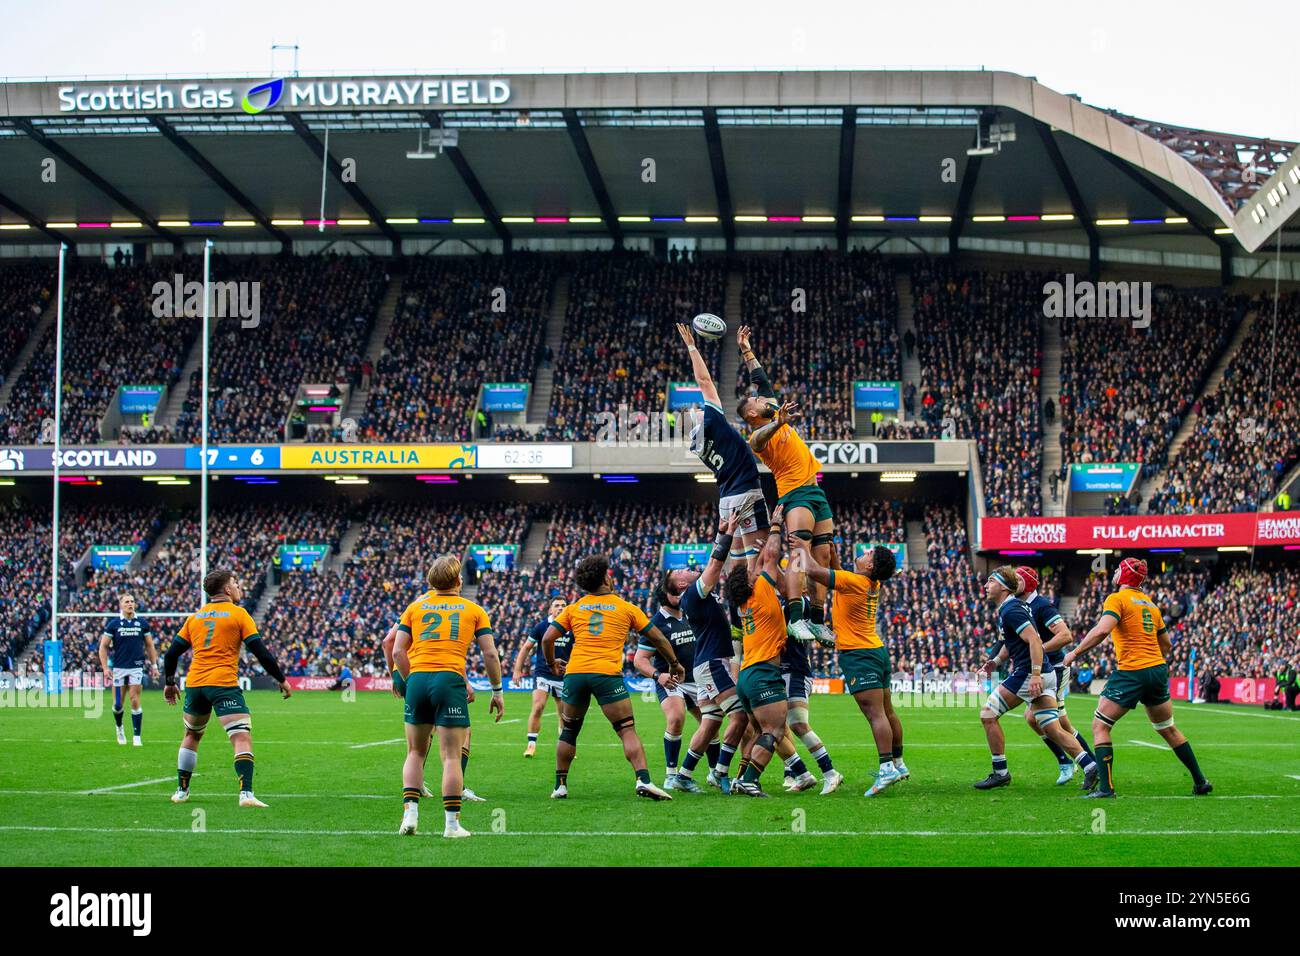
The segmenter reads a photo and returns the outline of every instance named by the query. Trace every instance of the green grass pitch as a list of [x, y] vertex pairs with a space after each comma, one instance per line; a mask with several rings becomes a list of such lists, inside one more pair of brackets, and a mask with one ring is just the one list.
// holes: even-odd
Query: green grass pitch
[[[1116, 780], [1123, 796], [1112, 802], [1081, 801], [1075, 784], [1055, 787], [1056, 763], [1016, 713], [1005, 718], [1013, 786], [985, 794], [970, 787], [988, 772], [988, 752], [974, 707], [901, 707], [911, 779], [872, 799], [863, 798], [874, 756], [866, 723], [847, 696], [813, 698], [812, 721], [848, 781], [836, 795], [784, 794], [777, 767], [763, 777], [771, 799], [678, 794], [671, 804], [634, 798], [633, 777], [607, 724], [593, 707], [581, 737], [567, 802], [547, 799], [553, 783], [554, 705], [548, 701], [537, 758], [523, 759], [527, 696], [507, 694], [506, 723], [491, 724], [484, 694], [472, 706], [475, 733], [467, 784], [488, 799], [465, 807], [462, 823], [476, 834], [471, 840], [442, 841], [440, 801], [424, 800], [420, 836], [400, 839], [401, 704], [387, 694], [359, 694], [353, 703], [330, 693], [300, 693], [284, 702], [273, 692], [249, 693], [257, 762], [256, 791], [270, 809], [238, 809], [230, 744], [218, 729], [203, 741], [189, 804], [172, 805], [181, 716], [153, 691], [145, 696], [144, 748], [116, 745], [109, 708], [93, 719], [76, 709], [4, 707], [0, 716], [0, 842], [8, 865], [990, 865], [1290, 865], [1300, 824], [1300, 717], [1229, 706], [1177, 706], [1176, 713], [1216, 791], [1193, 799], [1188, 775], [1137, 711], [1117, 727]], [[637, 723], [656, 783], [663, 778], [662, 717], [654, 701], [636, 700]], [[1079, 724], [1090, 725], [1094, 698], [1076, 697], [1070, 709]], [[437, 769], [431, 763], [428, 779], [437, 792]]]

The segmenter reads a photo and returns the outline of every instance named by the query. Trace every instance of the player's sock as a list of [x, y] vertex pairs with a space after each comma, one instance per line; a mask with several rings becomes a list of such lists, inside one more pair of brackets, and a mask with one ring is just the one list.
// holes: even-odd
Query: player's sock
[[798, 777], [809, 771], [799, 755], [795, 754], [785, 761], [785, 765], [792, 775]]
[[803, 598], [788, 600], [785, 607], [785, 616], [787, 624], [792, 626], [804, 617], [805, 606]]
[[539, 733], [529, 733], [527, 736], [528, 743], [535, 745], [538, 741]]
[[1005, 754], [992, 754], [992, 768], [994, 773], [1000, 776], [1008, 774], [1007, 760]]
[[686, 755], [683, 761], [679, 772], [682, 776], [691, 777], [694, 770], [704, 755], [696, 752], [692, 749], [688, 747]]
[[903, 744], [898, 744], [893, 747], [892, 756], [895, 760], [900, 760], [903, 755]]
[[742, 758], [738, 768], [738, 776], [744, 778], [746, 772], [751, 762], [748, 757], [742, 756]]
[[1075, 757], [1071, 759], [1082, 769], [1087, 770], [1095, 764], [1096, 762], [1092, 754], [1087, 751], [1082, 751]]
[[716, 765], [719, 757], [721, 746], [720, 738], [716, 738], [706, 747], [707, 763], [706, 765], [712, 767]]
[[1059, 745], [1049, 738], [1045, 736], [1041, 738], [1056, 758], [1059, 765], [1068, 765], [1071, 761], [1070, 757]]
[[461, 752], [461, 762], [462, 776], [464, 776], [470, 757], [470, 751], [468, 747], [464, 745]]
[[197, 763], [197, 751], [181, 747], [178, 752], [178, 784], [180, 789], [188, 791], [193, 773]]
[[1189, 771], [1195, 783], [1199, 785], [1204, 783], [1206, 779], [1201, 771], [1197, 760], [1193, 752], [1190, 742], [1186, 741], [1181, 745], [1173, 749], [1175, 754]]
[[676, 774], [681, 748], [681, 735], [672, 735], [666, 732], [664, 735], [664, 747], [666, 767], [668, 775]]
[[142, 722], [142, 709], [137, 710], [132, 710], [132, 716], [133, 734], [136, 738], [141, 736]]
[[421, 793], [421, 788], [403, 788], [403, 803], [405, 808], [414, 806], [417, 810], [420, 799]]
[[556, 784], [556, 790], [562, 786], [567, 786], [567, 771], [563, 772], [557, 770], [555, 776]]
[[731, 761], [735, 753], [735, 748], [724, 743], [720, 745], [718, 754], [713, 763], [714, 768], [720, 775], [724, 776], [728, 775]]
[[459, 826], [459, 820], [462, 803], [461, 795], [450, 796], [444, 795], [442, 799], [445, 815], [445, 826], [448, 828], [454, 828]]
[[1077, 729], [1074, 733], [1074, 737], [1080, 745], [1082, 749], [1095, 759], [1095, 755], [1084, 737]]
[[124, 712], [122, 709], [114, 708], [113, 713], [116, 726], [121, 730], [123, 727], [123, 718]]
[[807, 615], [812, 624], [825, 625], [825, 610], [824, 605], [820, 605], [809, 602], [807, 611]]
[[636, 779], [641, 783], [650, 784], [651, 780], [648, 769], [635, 770]]
[[1095, 758], [1101, 769], [1099, 777], [1098, 789], [1103, 792], [1114, 792], [1113, 783], [1113, 744], [1098, 744], [1095, 748]]
[[240, 781], [240, 791], [251, 793], [253, 789], [254, 757], [251, 752], [241, 752], [235, 754], [234, 765], [235, 771]]
[[807, 734], [802, 735], [801, 740], [823, 773], [829, 772], [834, 769], [832, 759], [818, 736], [810, 730]]
[[748, 761], [745, 766], [741, 774], [740, 779], [744, 782], [758, 784], [762, 771], [753, 761]]

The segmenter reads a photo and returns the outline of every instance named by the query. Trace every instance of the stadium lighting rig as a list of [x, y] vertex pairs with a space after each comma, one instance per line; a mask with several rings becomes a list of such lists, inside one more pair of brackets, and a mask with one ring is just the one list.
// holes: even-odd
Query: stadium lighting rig
[[422, 129], [418, 135], [416, 151], [406, 151], [406, 158], [412, 160], [420, 160], [435, 159], [442, 155], [444, 148], [453, 148], [458, 146], [458, 130], [453, 129], [428, 130], [427, 136]]

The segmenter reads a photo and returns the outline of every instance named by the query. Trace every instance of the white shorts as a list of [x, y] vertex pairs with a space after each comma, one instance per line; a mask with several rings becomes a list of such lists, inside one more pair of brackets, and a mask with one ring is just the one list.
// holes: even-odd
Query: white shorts
[[[1008, 676], [1001, 684], [1026, 703], [1030, 703], [1036, 698], [1030, 694], [1030, 673], [1026, 671], [1018, 674], [1014, 673]], [[1047, 695], [1055, 697], [1057, 693], [1057, 677], [1054, 668], [1042, 672], [1042, 688], [1040, 696]]]
[[563, 686], [562, 680], [556, 680], [539, 676], [534, 677], [534, 690], [543, 690], [559, 701]]
[[133, 684], [139, 686], [142, 684], [143, 668], [114, 668], [112, 686], [117, 687], [128, 686]]
[[738, 494], [719, 498], [719, 513], [721, 521], [726, 522], [733, 513], [740, 513], [740, 521], [736, 532], [743, 535], [768, 530], [768, 510], [763, 492], [760, 488]]
[[735, 683], [731, 675], [732, 658], [711, 660], [697, 663], [693, 669], [694, 685], [697, 689], [697, 701], [704, 702], [717, 699], [723, 694], [734, 690]]
[[692, 704], [697, 704], [699, 697], [696, 683], [680, 682], [674, 687], [669, 689], [655, 683], [656, 694], [661, 704], [666, 698], [684, 698]]
[[801, 700], [806, 702], [809, 696], [812, 678], [801, 674], [796, 674], [787, 672], [782, 675], [783, 682], [785, 686], [787, 700]]

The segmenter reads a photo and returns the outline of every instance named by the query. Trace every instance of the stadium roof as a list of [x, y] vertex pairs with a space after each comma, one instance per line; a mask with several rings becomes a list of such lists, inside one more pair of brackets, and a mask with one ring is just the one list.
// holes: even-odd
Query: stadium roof
[[[280, 241], [318, 238], [322, 218], [329, 237], [503, 239], [650, 236], [786, 236], [797, 234], [895, 236], [974, 236], [1086, 243], [1094, 250], [1115, 235], [1157, 236], [1164, 247], [1190, 251], [1256, 250], [1287, 224], [1287, 251], [1300, 247], [1300, 160], [1291, 143], [1176, 128], [1099, 110], [1023, 76], [997, 71], [800, 72], [597, 74], [250, 79], [79, 81], [0, 84], [0, 241], [30, 242], [40, 236], [72, 242], [215, 237]], [[328, 136], [329, 171], [322, 214], [322, 173]]]

